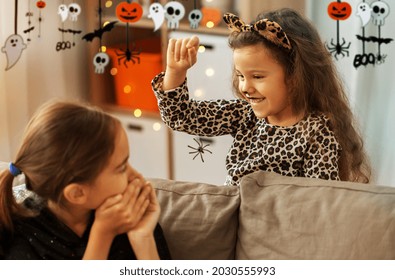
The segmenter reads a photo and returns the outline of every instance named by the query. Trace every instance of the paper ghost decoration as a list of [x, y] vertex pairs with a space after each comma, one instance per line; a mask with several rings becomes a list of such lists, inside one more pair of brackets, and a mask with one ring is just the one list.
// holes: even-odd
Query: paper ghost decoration
[[371, 18], [371, 12], [372, 10], [368, 3], [360, 3], [357, 8], [357, 12], [356, 15], [360, 17], [361, 18], [362, 26], [364, 27], [367, 25]]
[[160, 28], [164, 21], [165, 17], [165, 11], [163, 7], [160, 3], [154, 3], [150, 5], [149, 9], [149, 13], [148, 18], [150, 18], [153, 20], [154, 26], [154, 31], [156, 31]]
[[1, 51], [6, 54], [7, 58], [7, 66], [5, 70], [8, 70], [14, 66], [17, 62], [21, 56], [22, 52], [27, 46], [24, 42], [22, 37], [21, 36], [17, 34], [12, 34], [14, 35], [9, 36], [6, 41], [4, 46], [2, 47]]
[[58, 14], [61, 18], [62, 22], [65, 22], [67, 20], [68, 16], [68, 9], [67, 5], [63, 4], [61, 4], [58, 8]]

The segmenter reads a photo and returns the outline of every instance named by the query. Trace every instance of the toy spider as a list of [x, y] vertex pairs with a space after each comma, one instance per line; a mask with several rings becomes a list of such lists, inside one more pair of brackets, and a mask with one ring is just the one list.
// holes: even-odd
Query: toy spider
[[124, 52], [121, 48], [121, 52], [115, 51], [117, 56], [118, 56], [118, 65], [120, 65], [122, 60], [126, 68], [128, 68], [127, 66], [127, 62], [132, 61], [134, 65], [136, 63], [135, 59], [136, 59], [138, 64], [140, 64], [140, 58], [139, 56], [141, 52], [141, 50], [136, 50], [135, 46], [134, 45], [131, 51], [128, 47]]
[[204, 161], [203, 156], [204, 152], [208, 152], [212, 154], [212, 152], [205, 148], [210, 145], [208, 144], [204, 145], [201, 139], [199, 138], [195, 138], [193, 139], [198, 145], [197, 149], [189, 145], [187, 146], [190, 148], [195, 151], [188, 152], [190, 153], [188, 154], [197, 154], [193, 157], [193, 161], [199, 154], [203, 163]]
[[346, 43], [344, 38], [342, 38], [343, 41], [341, 45], [338, 40], [336, 45], [333, 42], [333, 38], [331, 41], [331, 47], [326, 44], [327, 49], [328, 49], [331, 54], [335, 53], [334, 56], [337, 59], [335, 60], [339, 59], [336, 57], [341, 54], [344, 58], [345, 54], [348, 56], [349, 56], [349, 48], [351, 43], [350, 41], [346, 47], [345, 45]]

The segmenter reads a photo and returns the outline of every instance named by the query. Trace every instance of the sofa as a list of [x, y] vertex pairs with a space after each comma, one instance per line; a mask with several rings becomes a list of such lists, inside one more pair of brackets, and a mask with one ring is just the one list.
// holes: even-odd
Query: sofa
[[395, 188], [391, 187], [345, 182], [306, 178], [285, 177], [274, 173], [259, 171], [243, 177], [240, 187], [232, 186], [219, 186], [195, 182], [185, 182], [154, 178], [149, 178], [155, 188], [162, 209], [160, 223], [164, 231], [173, 259], [196, 260], [245, 260], [249, 259], [286, 260], [370, 260], [395, 259]]
[[[245, 260], [249, 259], [286, 260], [311, 260], [315, 259], [332, 260], [363, 259], [368, 260], [395, 259], [395, 188], [391, 187], [296, 177], [287, 177], [268, 172], [259, 171], [248, 175], [242, 179], [240, 187], [206, 184], [208, 183], [178, 181], [156, 178], [149, 178], [155, 189], [162, 210], [160, 220], [173, 259], [182, 260]], [[30, 194], [25, 191], [23, 176], [19, 176], [14, 182], [14, 191], [17, 201], [22, 201]], [[8, 164], [0, 161], [0, 170], [8, 168]]]

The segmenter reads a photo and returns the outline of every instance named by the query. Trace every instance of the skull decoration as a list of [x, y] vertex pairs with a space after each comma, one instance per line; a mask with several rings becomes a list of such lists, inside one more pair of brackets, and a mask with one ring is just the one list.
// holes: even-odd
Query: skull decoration
[[179, 26], [179, 21], [183, 18], [185, 14], [185, 10], [184, 6], [180, 3], [176, 1], [171, 1], [173, 2], [169, 2], [164, 6], [165, 12], [165, 16], [168, 21], [168, 28], [173, 29], [177, 29]]
[[105, 70], [105, 67], [109, 64], [110, 60], [108, 53], [100, 52], [96, 54], [93, 60], [93, 63], [95, 67], [95, 73], [99, 74], [103, 74]]
[[202, 12], [198, 9], [194, 9], [189, 13], [189, 17], [188, 17], [190, 24], [191, 29], [197, 29], [203, 17], [203, 16]]
[[378, 26], [381, 26], [385, 24], [385, 19], [389, 14], [389, 7], [385, 2], [379, 1], [377, 1], [373, 3], [372, 2], [371, 7], [372, 11], [371, 11], [374, 24]]
[[81, 12], [81, 8], [78, 4], [74, 3], [73, 3], [68, 6], [69, 12], [69, 16], [71, 21], [77, 21], [78, 17], [78, 16]]

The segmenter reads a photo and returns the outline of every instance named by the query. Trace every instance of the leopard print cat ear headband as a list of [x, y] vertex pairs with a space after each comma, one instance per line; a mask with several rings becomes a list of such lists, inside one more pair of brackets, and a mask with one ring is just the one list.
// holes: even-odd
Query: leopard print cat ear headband
[[224, 21], [228, 26], [230, 30], [238, 32], [249, 32], [253, 31], [253, 30], [257, 32], [266, 39], [275, 44], [288, 50], [291, 50], [291, 45], [289, 40], [287, 36], [278, 23], [271, 21], [267, 19], [263, 19], [258, 21], [253, 24], [246, 24], [237, 16], [231, 13], [226, 13], [223, 17]]

